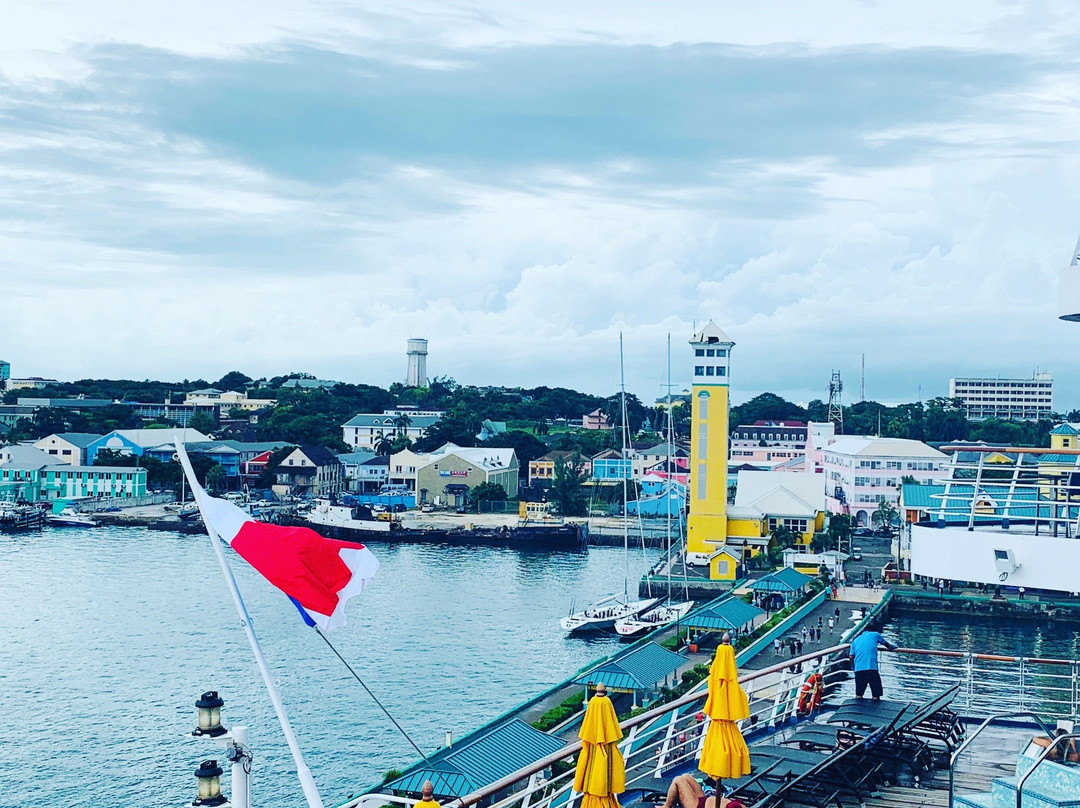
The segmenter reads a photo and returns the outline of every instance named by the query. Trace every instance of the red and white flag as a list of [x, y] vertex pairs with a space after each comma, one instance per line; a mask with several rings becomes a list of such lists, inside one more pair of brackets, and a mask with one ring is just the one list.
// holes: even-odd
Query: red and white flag
[[366, 545], [326, 538], [308, 528], [274, 525], [254, 520], [249, 514], [230, 502], [211, 496], [198, 484], [182, 443], [177, 441], [177, 452], [208, 530], [222, 539], [271, 583], [290, 597], [309, 623], [323, 629], [332, 629], [345, 625], [345, 603], [364, 589], [376, 573], [379, 563]]

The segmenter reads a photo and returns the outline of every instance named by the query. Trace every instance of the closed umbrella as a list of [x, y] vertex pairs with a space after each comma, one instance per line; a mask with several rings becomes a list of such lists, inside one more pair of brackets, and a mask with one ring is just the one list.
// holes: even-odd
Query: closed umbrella
[[747, 696], [738, 682], [734, 651], [727, 641], [718, 647], [709, 675], [708, 696], [704, 710], [711, 720], [705, 739], [698, 768], [715, 779], [738, 778], [750, 772], [750, 758], [748, 748], [735, 722], [749, 717], [749, 706]]
[[616, 795], [625, 790], [625, 763], [616, 743], [623, 737], [614, 708], [606, 693], [606, 687], [600, 683], [588, 705], [579, 734], [583, 746], [578, 758], [574, 783], [574, 790], [583, 795], [581, 808], [621, 808]]

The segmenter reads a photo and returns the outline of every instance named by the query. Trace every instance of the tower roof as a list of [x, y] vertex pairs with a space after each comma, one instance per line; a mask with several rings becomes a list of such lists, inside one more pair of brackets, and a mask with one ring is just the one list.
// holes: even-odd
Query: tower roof
[[730, 345], [734, 345], [734, 343], [726, 334], [714, 321], [710, 320], [702, 329], [695, 333], [691, 341], [693, 343], [724, 343]]

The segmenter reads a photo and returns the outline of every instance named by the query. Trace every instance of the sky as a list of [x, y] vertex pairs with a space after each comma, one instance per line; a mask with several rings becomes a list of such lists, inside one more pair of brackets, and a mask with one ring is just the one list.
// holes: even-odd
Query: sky
[[303, 370], [324, 378], [383, 385], [404, 380], [406, 339], [429, 338], [429, 373], [471, 384], [567, 386], [608, 395], [619, 386], [619, 333], [624, 334], [626, 386], [645, 400], [663, 394], [668, 333], [676, 388], [688, 385], [692, 329], [713, 318], [735, 341], [731, 383], [735, 402], [769, 390], [801, 402], [825, 397], [831, 370], [842, 371], [847, 403], [859, 399], [861, 355], [865, 354], [865, 397], [895, 403], [946, 394], [950, 376], [1030, 376], [1037, 367], [1054, 374], [1056, 408], [1080, 407], [1080, 327], [1057, 320], [1057, 277], [1080, 233], [1080, 6], [1067, 2], [850, 0], [735, 2], [385, 2], [8, 0], [0, 38], [0, 352], [15, 376], [214, 379], [235, 368], [255, 377]]

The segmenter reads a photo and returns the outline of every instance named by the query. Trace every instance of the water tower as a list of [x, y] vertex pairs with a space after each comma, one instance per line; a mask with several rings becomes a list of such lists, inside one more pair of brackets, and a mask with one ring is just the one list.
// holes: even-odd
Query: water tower
[[410, 387], [428, 387], [426, 365], [428, 340], [420, 338], [412, 338], [407, 341], [408, 370], [406, 384]]

